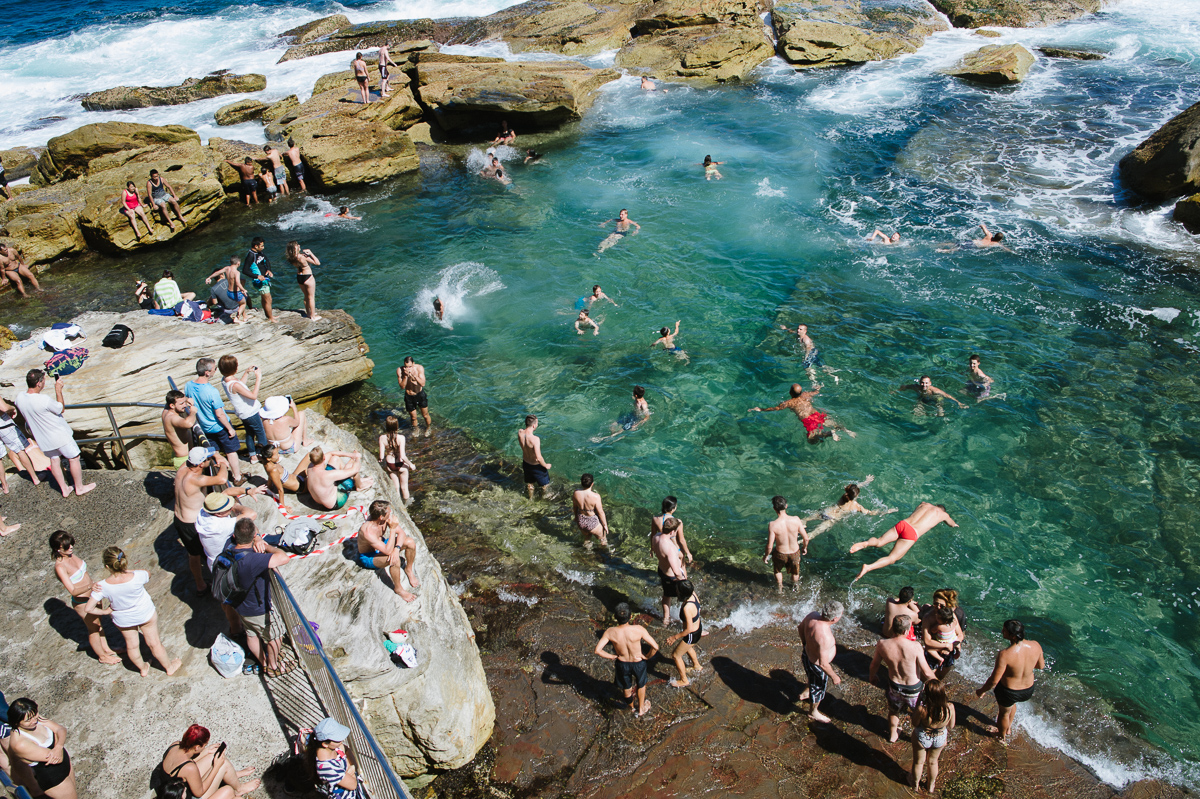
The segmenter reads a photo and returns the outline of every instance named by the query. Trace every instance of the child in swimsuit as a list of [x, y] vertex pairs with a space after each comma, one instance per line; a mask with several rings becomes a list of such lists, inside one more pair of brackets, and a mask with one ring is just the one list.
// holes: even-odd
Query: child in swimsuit
[[673, 333], [668, 327], [664, 327], [659, 330], [660, 337], [652, 344], [652, 348], [656, 347], [659, 343], [663, 344], [664, 350], [674, 353], [678, 357], [682, 360], [688, 360], [687, 353], [675, 344], [674, 339], [679, 333], [680, 324], [680, 320], [677, 320]]

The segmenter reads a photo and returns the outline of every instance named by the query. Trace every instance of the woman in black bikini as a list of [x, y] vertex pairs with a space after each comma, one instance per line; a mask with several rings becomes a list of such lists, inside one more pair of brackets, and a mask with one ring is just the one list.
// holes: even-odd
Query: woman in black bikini
[[249, 776], [254, 770], [252, 766], [238, 771], [227, 758], [224, 745], [210, 744], [210, 731], [199, 724], [192, 724], [185, 732], [181, 740], [171, 745], [163, 755], [162, 768], [167, 777], [183, 780], [187, 786], [187, 795], [195, 799], [233, 799], [244, 796], [257, 788], [262, 780], [256, 778], [243, 783], [239, 779]]
[[28, 297], [22, 282], [22, 278], [29, 281], [37, 292], [43, 290], [30, 269], [25, 263], [22, 253], [18, 250], [8, 245], [2, 245], [0, 249], [0, 271], [22, 297]]
[[318, 321], [321, 317], [316, 315], [315, 300], [315, 278], [311, 267], [320, 263], [316, 256], [308, 249], [302, 249], [296, 240], [288, 242], [286, 252], [286, 259], [297, 268], [296, 278], [304, 296], [305, 311], [310, 321]]
[[69, 754], [65, 749], [66, 731], [61, 725], [39, 716], [37, 703], [25, 697], [10, 703], [7, 720], [13, 731], [9, 740], [9, 750], [13, 757], [13, 766], [20, 764], [27, 768], [39, 792], [52, 799], [77, 799], [75, 775]]

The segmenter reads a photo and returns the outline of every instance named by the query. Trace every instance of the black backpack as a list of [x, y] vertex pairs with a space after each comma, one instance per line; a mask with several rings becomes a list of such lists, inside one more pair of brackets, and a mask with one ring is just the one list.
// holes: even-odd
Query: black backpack
[[249, 588], [241, 588], [238, 565], [248, 552], [237, 552], [232, 547], [223, 551], [214, 561], [212, 568], [212, 574], [213, 578], [211, 588], [212, 595], [221, 603], [236, 606], [244, 602], [249, 592]]
[[130, 343], [134, 343], [135, 339], [133, 330], [127, 326], [122, 324], [116, 324], [104, 338], [102, 342], [102, 346], [110, 348], [120, 348], [124, 346], [128, 337]]

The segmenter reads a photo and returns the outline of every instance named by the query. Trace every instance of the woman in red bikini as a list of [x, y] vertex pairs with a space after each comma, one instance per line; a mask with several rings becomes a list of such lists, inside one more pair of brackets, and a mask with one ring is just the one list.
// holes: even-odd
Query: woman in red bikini
[[144, 210], [136, 185], [133, 181], [128, 181], [122, 197], [122, 206], [119, 210], [128, 218], [129, 223], [135, 234], [135, 238], [140, 241], [141, 236], [136, 223], [136, 217], [140, 217], [146, 226], [147, 235], [151, 234], [151, 223]]
[[855, 583], [869, 572], [889, 566], [901, 559], [912, 547], [920, 537], [938, 524], [944, 522], [953, 528], [959, 526], [948, 514], [943, 506], [922, 502], [908, 518], [899, 522], [880, 537], [857, 543], [851, 546], [850, 552], [854, 553], [866, 547], [882, 547], [894, 541], [895, 545], [888, 555], [870, 564], [864, 564], [854, 581]]

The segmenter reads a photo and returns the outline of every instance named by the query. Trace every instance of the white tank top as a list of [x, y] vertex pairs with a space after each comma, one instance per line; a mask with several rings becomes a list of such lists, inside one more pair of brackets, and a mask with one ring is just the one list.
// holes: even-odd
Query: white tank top
[[240, 385], [249, 390], [243, 382], [236, 380], [222, 382], [225, 392], [229, 399], [237, 416], [243, 420], [255, 416], [261, 411], [262, 405], [258, 400], [253, 400], [243, 396], [231, 390], [232, 385]]

